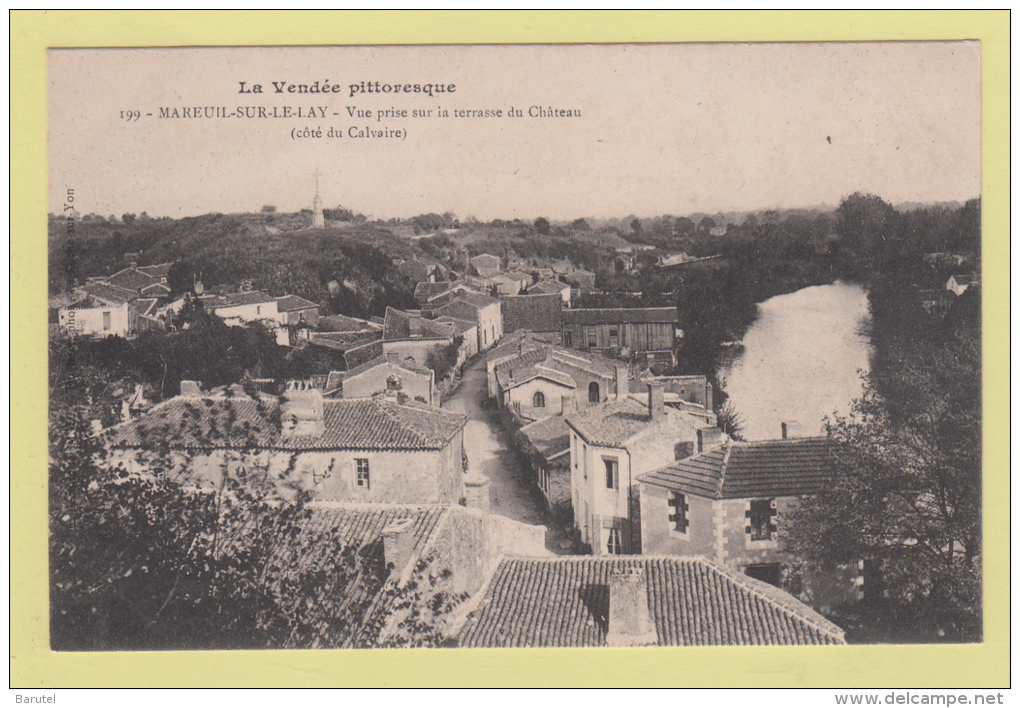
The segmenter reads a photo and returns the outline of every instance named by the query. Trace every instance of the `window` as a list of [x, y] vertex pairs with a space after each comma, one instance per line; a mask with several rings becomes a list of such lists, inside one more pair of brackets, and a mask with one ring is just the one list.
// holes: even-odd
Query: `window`
[[261, 306], [256, 306], [256, 315], [261, 315]]
[[765, 541], [773, 539], [774, 535], [777, 531], [774, 518], [776, 513], [776, 506], [774, 498], [763, 500], [752, 500], [746, 513], [748, 520], [746, 530], [751, 541]]
[[603, 458], [605, 466], [606, 482], [606, 488], [615, 490], [619, 489], [619, 476], [618, 461], [614, 458]]
[[104, 331], [109, 330], [112, 328], [111, 316], [111, 312], [103, 312], [102, 315], [103, 323], [103, 327]]
[[670, 493], [668, 502], [671, 512], [668, 519], [672, 526], [673, 530], [686, 535], [688, 527], [688, 520], [689, 508], [684, 494], [675, 492]]
[[585, 327], [585, 337], [588, 348], [597, 348], [597, 330], [593, 327]]
[[618, 328], [614, 327], [609, 329], [609, 343], [610, 347], [615, 347], [619, 346], [619, 332]]
[[563, 335], [563, 346], [569, 348], [573, 346], [572, 337], [573, 332], [570, 330], [564, 330]]
[[356, 486], [367, 489], [370, 487], [370, 480], [369, 461], [366, 459], [356, 459]]
[[544, 394], [540, 391], [536, 391], [533, 396], [533, 407], [538, 408], [544, 408], [546, 404]]
[[601, 401], [600, 392], [600, 388], [598, 382], [591, 382], [588, 387], [588, 399], [590, 403], [597, 403]]
[[607, 552], [612, 555], [618, 555], [623, 553], [622, 540], [622, 535], [620, 529], [616, 528], [609, 528], [607, 531]]

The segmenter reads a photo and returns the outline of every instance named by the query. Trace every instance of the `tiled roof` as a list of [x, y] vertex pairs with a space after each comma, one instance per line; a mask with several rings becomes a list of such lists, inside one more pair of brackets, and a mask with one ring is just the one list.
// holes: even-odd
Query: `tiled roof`
[[412, 373], [428, 376], [432, 376], [432, 371], [429, 369], [408, 364], [400, 361], [398, 356], [389, 357], [381, 356], [372, 359], [344, 372], [331, 372], [331, 375], [336, 374], [342, 379], [348, 379], [360, 375], [373, 369], [378, 366], [388, 364]]
[[508, 333], [494, 346], [486, 353], [486, 361], [492, 361], [518, 355], [523, 347], [525, 351], [550, 345], [552, 342], [542, 335], [523, 330]]
[[528, 288], [528, 294], [556, 294], [561, 295], [563, 290], [569, 289], [570, 285], [556, 280], [543, 280]]
[[501, 260], [499, 257], [489, 254], [481, 254], [471, 258], [470, 261], [472, 265], [493, 268], [491, 267], [499, 268], [501, 264]]
[[137, 292], [147, 286], [158, 282], [159, 279], [133, 268], [126, 268], [110, 276], [106, 280], [109, 284]]
[[236, 448], [302, 450], [329, 449], [398, 450], [441, 450], [464, 427], [465, 417], [409, 401], [402, 405], [382, 398], [323, 400], [324, 431], [321, 435], [285, 438], [281, 437], [280, 404], [277, 399], [186, 397], [178, 396], [157, 406], [138, 418], [113, 428], [111, 444], [121, 447], [155, 447], [166, 443], [171, 449], [205, 449]]
[[830, 440], [824, 437], [752, 442], [731, 442], [724, 446], [680, 461], [640, 477], [640, 481], [673, 490], [716, 499], [797, 496], [815, 493], [831, 478]]
[[588, 444], [621, 447], [629, 440], [640, 433], [655, 430], [661, 427], [675, 426], [684, 422], [690, 423], [692, 427], [698, 427], [689, 416], [669, 407], [664, 407], [661, 417], [654, 421], [649, 418], [648, 407], [631, 398], [620, 399], [606, 401], [567, 417], [568, 424], [584, 438]]
[[320, 317], [316, 325], [320, 332], [345, 332], [370, 330], [374, 331], [382, 328], [378, 324], [365, 320], [350, 317], [342, 315], [327, 315], [329, 316]]
[[660, 646], [753, 645], [820, 645], [845, 643], [842, 630], [782, 590], [701, 558], [671, 557], [622, 557], [612, 558], [584, 556], [548, 559], [505, 558], [496, 570], [484, 596], [459, 633], [458, 642], [461, 647], [605, 647], [609, 612], [609, 584], [612, 573], [633, 568], [643, 568], [647, 587], [648, 612]]
[[93, 297], [101, 300], [119, 305], [135, 299], [138, 295], [135, 291], [109, 284], [97, 282], [93, 282], [85, 285], [82, 289]]
[[562, 328], [561, 314], [563, 310], [563, 302], [559, 292], [551, 294], [539, 294], [508, 296], [503, 298], [502, 312], [505, 332], [511, 332], [519, 330], [528, 330], [538, 332], [560, 332]]
[[502, 388], [507, 389], [514, 388], [537, 378], [543, 378], [569, 388], [573, 389], [577, 387], [576, 381], [567, 373], [558, 370], [545, 365], [542, 361], [509, 368], [497, 369], [497, 377]]
[[454, 335], [454, 327], [448, 323], [440, 323], [423, 318], [419, 315], [410, 314], [387, 306], [386, 310], [383, 337], [384, 341], [404, 340], [411, 338], [411, 320], [414, 319], [420, 322], [420, 339], [448, 339]]
[[157, 298], [140, 298], [132, 302], [129, 307], [140, 315], [152, 317], [156, 308]]
[[560, 414], [554, 414], [541, 419], [520, 428], [520, 432], [525, 435], [535, 447], [546, 459], [550, 459], [568, 451], [570, 446], [569, 429], [565, 422], [564, 417]]
[[161, 264], [138, 267], [137, 270], [156, 279], [166, 278], [173, 263], [171, 262]]
[[309, 342], [318, 345], [337, 350], [344, 351], [365, 345], [374, 342], [382, 342], [380, 330], [374, 330], [368, 331], [363, 330], [346, 332], [309, 332]]
[[308, 309], [319, 306], [317, 304], [308, 300], [295, 295], [286, 295], [281, 297], [276, 298], [277, 302], [277, 308], [279, 312], [287, 312]]
[[157, 282], [144, 287], [140, 291], [140, 293], [150, 296], [155, 295], [160, 296], [164, 296], [169, 294], [171, 290], [166, 284]]
[[456, 334], [460, 335], [467, 331], [477, 327], [477, 323], [472, 321], [465, 320], [447, 316], [440, 317], [437, 317], [434, 321], [438, 323], [451, 324], [455, 327]]
[[[517, 343], [525, 345], [516, 347], [519, 353], [515, 353], [515, 347], [510, 347], [502, 353], [511, 357], [497, 363], [495, 368], [496, 378], [501, 388], [507, 389], [532, 379], [539, 375], [572, 387], [577, 387], [574, 375], [580, 372], [610, 380], [615, 377], [615, 370], [608, 360], [599, 355], [579, 352], [549, 345], [523, 337]], [[550, 370], [557, 374], [549, 374]]]
[[345, 364], [348, 370], [353, 369], [370, 360], [383, 355], [384, 351], [383, 342], [381, 338], [374, 338], [351, 347], [346, 350], [343, 355]]
[[217, 307], [230, 307], [241, 306], [274, 302], [274, 298], [260, 291], [253, 291], [249, 292], [227, 294], [222, 296], [222, 304]]
[[679, 323], [679, 314], [676, 307], [656, 307], [654, 308], [568, 308], [563, 311], [563, 317], [564, 323], [593, 325], [598, 324], [648, 323]]
[[415, 287], [414, 296], [417, 301], [422, 304], [430, 301], [459, 287], [462, 288], [467, 286], [462, 282], [433, 282], [421, 281]]
[[499, 304], [501, 300], [481, 293], [471, 292], [465, 292], [458, 295], [456, 299], [467, 303], [479, 309], [487, 307], [494, 304]]

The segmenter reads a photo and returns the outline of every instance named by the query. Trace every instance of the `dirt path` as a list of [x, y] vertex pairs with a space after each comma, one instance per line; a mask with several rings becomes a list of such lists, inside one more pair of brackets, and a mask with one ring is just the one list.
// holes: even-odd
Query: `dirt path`
[[503, 428], [494, 405], [484, 405], [487, 398], [487, 380], [484, 360], [480, 358], [465, 370], [460, 387], [442, 407], [452, 412], [466, 415], [468, 419], [464, 435], [464, 443], [471, 470], [484, 474], [490, 481], [490, 512], [532, 525], [544, 525], [547, 529], [546, 544], [550, 551], [560, 554], [566, 553], [569, 548], [560, 548], [566, 537], [565, 532], [552, 523], [539, 492], [526, 481], [530, 473], [511, 446], [509, 436]]

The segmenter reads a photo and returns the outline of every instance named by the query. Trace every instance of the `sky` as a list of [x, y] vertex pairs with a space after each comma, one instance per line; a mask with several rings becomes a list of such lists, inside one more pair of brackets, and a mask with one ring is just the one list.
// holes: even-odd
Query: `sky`
[[[60, 212], [71, 189], [80, 214], [148, 213], [152, 217], [257, 211], [265, 204], [287, 212], [311, 207], [318, 170], [323, 203], [383, 219], [451, 211], [463, 219], [655, 216], [836, 205], [843, 196], [863, 190], [893, 202], [963, 201], [980, 195], [980, 52], [978, 42], [891, 42], [887, 43], [436, 46], [49, 50], [48, 61], [49, 211]], [[350, 85], [365, 81], [394, 86], [455, 85], [445, 93], [351, 93]], [[339, 93], [290, 93], [285, 85], [340, 86]], [[159, 117], [188, 107], [228, 118]], [[529, 117], [533, 107], [577, 112], [575, 117]], [[456, 111], [503, 111], [500, 117], [457, 117]], [[402, 137], [352, 137], [370, 129]], [[239, 117], [277, 114], [300, 109], [303, 117]], [[300, 138], [303, 129], [319, 130], [322, 137]], [[408, 113], [380, 117], [384, 110]], [[523, 116], [506, 116], [512, 106]]]

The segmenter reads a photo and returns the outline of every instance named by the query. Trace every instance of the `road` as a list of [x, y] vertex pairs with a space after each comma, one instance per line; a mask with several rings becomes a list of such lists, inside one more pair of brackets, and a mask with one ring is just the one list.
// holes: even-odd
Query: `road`
[[464, 434], [464, 444], [471, 471], [478, 471], [490, 479], [490, 512], [524, 523], [546, 526], [546, 546], [552, 553], [563, 554], [569, 551], [566, 532], [553, 523], [546, 509], [540, 493], [527, 481], [531, 473], [511, 446], [509, 436], [503, 428], [494, 405], [485, 405], [487, 398], [487, 379], [484, 359], [480, 357], [464, 370], [461, 384], [451, 398], [442, 404], [443, 409], [464, 415], [468, 418]]

